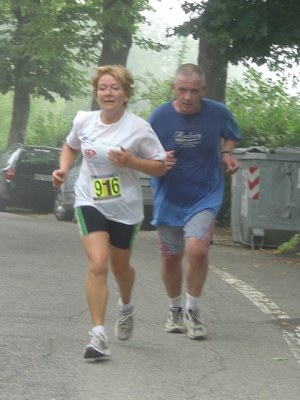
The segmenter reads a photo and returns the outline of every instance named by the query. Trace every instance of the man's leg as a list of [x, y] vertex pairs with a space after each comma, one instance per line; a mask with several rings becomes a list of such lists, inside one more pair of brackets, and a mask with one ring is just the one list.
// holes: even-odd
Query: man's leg
[[186, 267], [185, 274], [187, 289], [187, 293], [191, 296], [195, 298], [199, 298], [201, 294], [205, 281], [207, 275], [208, 267], [208, 247], [200, 239], [189, 237], [186, 241], [186, 254], [188, 259]]
[[184, 320], [187, 327], [187, 333], [190, 338], [195, 339], [201, 338], [206, 335], [206, 331], [201, 321], [198, 306], [198, 300], [202, 292], [208, 270], [208, 251], [212, 236], [215, 220], [215, 218], [213, 214], [207, 211], [202, 211], [194, 216], [184, 227], [186, 240], [185, 243], [185, 251], [188, 259], [185, 272], [187, 290], [184, 316]]
[[174, 255], [162, 255], [162, 276], [166, 291], [170, 299], [175, 298], [181, 295], [183, 275], [182, 266], [182, 260], [184, 253], [183, 251]]
[[166, 256], [167, 255], [162, 256], [162, 275], [164, 283], [169, 299], [169, 312], [167, 321], [165, 325], [165, 331], [169, 333], [182, 333], [186, 331], [186, 329], [183, 320], [182, 295], [182, 282], [183, 278], [182, 263], [182, 259], [185, 252], [180, 252], [179, 254]]
[[198, 300], [201, 294], [207, 274], [208, 268], [208, 247], [199, 239], [189, 237], [186, 241], [186, 253], [188, 259], [185, 272], [187, 292], [186, 297], [185, 308], [183, 317], [187, 330], [187, 335], [192, 339], [202, 339], [206, 334], [206, 330], [201, 320], [198, 305]]
[[169, 298], [169, 313], [167, 322], [165, 325], [165, 331], [171, 333], [180, 333], [186, 331], [183, 321], [182, 298], [181, 296], [182, 290], [183, 270], [182, 272], [182, 260], [184, 253], [184, 244], [183, 231], [181, 227], [174, 227], [160, 226], [158, 230], [160, 247], [160, 251], [162, 256], [162, 276], [166, 291]]

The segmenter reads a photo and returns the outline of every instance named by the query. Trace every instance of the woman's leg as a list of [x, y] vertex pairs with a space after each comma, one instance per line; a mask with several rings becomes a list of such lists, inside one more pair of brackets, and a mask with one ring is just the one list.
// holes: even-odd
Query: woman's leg
[[115, 325], [114, 331], [117, 338], [121, 340], [128, 340], [132, 333], [134, 324], [133, 317], [133, 305], [131, 301], [131, 297], [135, 275], [135, 271], [130, 264], [131, 249], [120, 249], [110, 245], [110, 252], [111, 268], [119, 288], [121, 299], [118, 301], [119, 317]]
[[90, 233], [82, 238], [83, 245], [89, 261], [86, 283], [86, 294], [88, 305], [92, 320], [93, 328], [90, 332], [91, 337], [90, 342], [84, 349], [84, 358], [89, 359], [98, 359], [106, 356], [110, 356], [111, 353], [108, 347], [107, 338], [104, 329], [104, 321], [108, 295], [107, 283], [108, 263], [108, 248], [109, 234], [106, 232], [99, 231]]
[[93, 326], [100, 325], [104, 325], [105, 312], [108, 298], [107, 278], [108, 268], [109, 237], [108, 232], [93, 232], [83, 237], [82, 242], [89, 261], [86, 283], [86, 293], [87, 301], [93, 324]]
[[110, 259], [112, 272], [115, 278], [119, 288], [122, 302], [125, 305], [129, 303], [131, 299], [131, 297], [135, 276], [135, 271], [130, 264], [130, 259], [132, 251], [131, 249], [120, 249], [111, 245], [110, 248]]

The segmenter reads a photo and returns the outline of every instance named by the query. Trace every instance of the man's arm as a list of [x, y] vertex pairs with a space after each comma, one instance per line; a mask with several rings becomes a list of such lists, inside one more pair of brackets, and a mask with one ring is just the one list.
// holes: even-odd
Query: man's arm
[[236, 142], [235, 140], [223, 140], [222, 142], [221, 151], [221, 155], [222, 163], [225, 169], [225, 172], [231, 175], [233, 175], [238, 169], [240, 165], [238, 160], [235, 158], [231, 156], [231, 154], [235, 146]]

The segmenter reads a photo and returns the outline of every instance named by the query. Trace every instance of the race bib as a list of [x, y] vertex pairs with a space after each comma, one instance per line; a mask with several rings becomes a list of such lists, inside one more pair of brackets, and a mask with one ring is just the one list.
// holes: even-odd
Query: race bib
[[118, 173], [114, 173], [107, 175], [91, 175], [91, 194], [92, 202], [95, 203], [117, 201], [122, 198], [121, 181]]

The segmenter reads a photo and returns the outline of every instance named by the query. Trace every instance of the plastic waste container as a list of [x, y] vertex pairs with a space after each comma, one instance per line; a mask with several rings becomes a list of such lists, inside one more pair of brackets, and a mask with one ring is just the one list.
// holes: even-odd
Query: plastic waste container
[[300, 149], [296, 147], [287, 147], [271, 149], [264, 147], [252, 147], [248, 148], [236, 148], [232, 155], [240, 161], [240, 169], [232, 176], [231, 185], [231, 228], [233, 241], [253, 247], [276, 247], [289, 240], [292, 236], [300, 231]]

